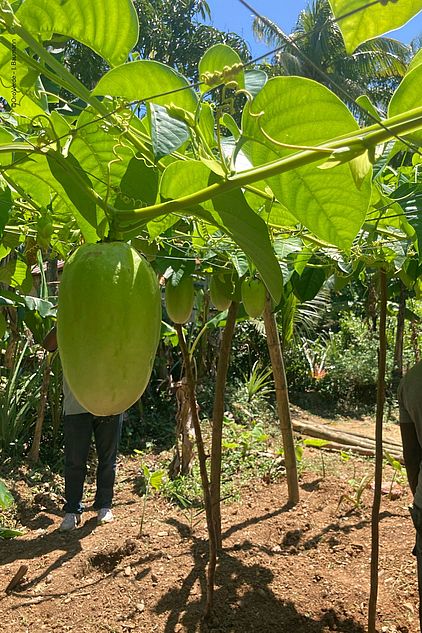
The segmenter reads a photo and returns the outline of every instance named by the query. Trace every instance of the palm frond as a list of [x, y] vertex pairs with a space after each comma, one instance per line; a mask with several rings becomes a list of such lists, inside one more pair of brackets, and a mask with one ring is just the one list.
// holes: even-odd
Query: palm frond
[[285, 35], [281, 28], [274, 22], [264, 16], [260, 17], [262, 18], [255, 17], [252, 26], [254, 35], [258, 41], [262, 41], [270, 47], [278, 47], [285, 44]]

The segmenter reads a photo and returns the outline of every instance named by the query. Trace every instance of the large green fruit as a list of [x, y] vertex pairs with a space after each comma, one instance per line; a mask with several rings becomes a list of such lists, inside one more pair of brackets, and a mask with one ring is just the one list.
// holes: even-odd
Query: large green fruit
[[58, 344], [64, 375], [76, 399], [89, 411], [97, 416], [107, 416], [121, 413], [139, 399], [146, 387], [150, 377], [159, 340], [161, 325], [161, 298], [157, 278], [150, 265], [126, 243], [110, 242], [111, 243], [86, 244], [78, 248], [65, 265], [59, 291], [57, 328]]
[[194, 302], [194, 286], [192, 278], [190, 276], [186, 276], [181, 279], [177, 285], [173, 285], [171, 279], [168, 280], [166, 284], [165, 291], [166, 307], [169, 318], [175, 323], [180, 324], [186, 323], [190, 318]]
[[210, 282], [210, 297], [213, 304], [217, 310], [222, 311], [226, 310], [230, 305], [232, 301], [232, 297], [233, 287], [231, 283], [221, 281], [216, 275], [213, 275]]
[[265, 307], [266, 293], [266, 289], [263, 283], [258, 279], [249, 278], [251, 279], [246, 279], [242, 282], [241, 291], [242, 300], [247, 314], [252, 318], [256, 318], [262, 315]]

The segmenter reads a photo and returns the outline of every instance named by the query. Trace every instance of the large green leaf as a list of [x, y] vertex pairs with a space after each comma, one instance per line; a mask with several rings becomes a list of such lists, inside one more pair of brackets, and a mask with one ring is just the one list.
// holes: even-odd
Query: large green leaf
[[[407, 73], [393, 95], [389, 105], [388, 116], [390, 117], [401, 114], [408, 111], [421, 106], [422, 102], [422, 57], [419, 62], [414, 64], [413, 69]], [[411, 134], [412, 139], [422, 145], [422, 129]]]
[[131, 0], [25, 0], [20, 7], [16, 15], [23, 27], [35, 36], [40, 36], [44, 40], [51, 39], [53, 34], [62, 34], [84, 43], [108, 61], [112, 66], [116, 66], [124, 62], [137, 41], [138, 37], [138, 21], [136, 12]]
[[321, 288], [325, 280], [325, 274], [323, 268], [306, 267], [301, 275], [300, 275], [295, 271], [292, 275], [290, 280], [292, 284], [293, 290], [297, 298], [302, 302], [309, 301], [314, 298]]
[[24, 50], [26, 46], [23, 41], [15, 36], [6, 33], [1, 36], [0, 45], [0, 95], [7, 101], [13, 112], [27, 117], [31, 117], [45, 113], [48, 108], [48, 104], [46, 95], [42, 93], [43, 87], [37, 71], [26, 66], [21, 60], [17, 60], [8, 47], [4, 43], [8, 42], [13, 45], [16, 49]]
[[108, 95], [114, 97], [121, 97], [129, 101], [139, 101], [150, 100], [158, 105], [167, 106], [174, 105], [190, 112], [195, 112], [198, 101], [195, 92], [189, 87], [189, 83], [181, 74], [162, 63], [150, 60], [141, 60], [124, 64], [107, 72], [99, 81], [93, 92], [96, 95]]
[[73, 204], [62, 185], [59, 182], [52, 174], [49, 167], [46, 156], [36, 155], [32, 155], [32, 157], [18, 162], [10, 168], [10, 173], [13, 179], [27, 194], [31, 198], [39, 205], [44, 208], [51, 205], [55, 213], [74, 217], [87, 242], [96, 242], [98, 238], [96, 230], [83, 216], [79, 211], [78, 207]]
[[206, 82], [200, 85], [201, 92], [207, 92], [212, 86], [231, 82], [233, 81], [237, 83], [238, 88], [245, 88], [245, 81], [243, 68], [235, 68], [242, 65], [242, 61], [238, 53], [229, 46], [224, 44], [215, 44], [205, 52], [199, 63], [199, 75], [202, 82]]
[[189, 138], [189, 129], [183, 121], [170, 116], [166, 108], [156, 104], [151, 103], [149, 107], [149, 113], [151, 124], [151, 136], [154, 154], [157, 160], [179, 149]]
[[[66, 158], [50, 151], [47, 155], [47, 159], [51, 172], [54, 177], [62, 186], [64, 190], [84, 221], [83, 225], [79, 228], [84, 232], [84, 236], [87, 241], [91, 239], [92, 229], [95, 230], [97, 238], [104, 235], [99, 231], [99, 227], [105, 218], [104, 211], [97, 206], [95, 200], [90, 196], [89, 191], [92, 187], [92, 183], [85, 172], [81, 167], [76, 158], [69, 152]], [[84, 230], [86, 222], [91, 227], [85, 236]], [[79, 177], [75, 180], [75, 174]]]
[[341, 30], [346, 47], [347, 52], [351, 53], [363, 42], [392, 30], [400, 27], [422, 10], [422, 0], [399, 0], [372, 2], [365, 0], [329, 0], [333, 12]]
[[415, 69], [418, 65], [422, 64], [422, 47], [414, 56], [410, 63], [408, 68], [408, 72]]
[[[295, 149], [281, 147], [278, 143], [306, 146], [318, 146], [335, 137], [357, 131], [358, 125], [344, 104], [327, 88], [311, 80], [297, 77], [276, 77], [267, 82], [250, 106], [246, 106], [243, 117], [243, 133], [250, 140], [244, 148], [253, 164], [257, 166], [294, 153]], [[349, 248], [364, 221], [370, 199], [371, 188], [369, 172], [361, 186], [357, 187], [350, 168], [347, 163], [328, 169], [320, 169], [318, 162], [298, 168], [268, 179], [268, 183], [279, 201], [303, 224], [323, 240], [342, 248]], [[266, 135], [275, 141], [270, 140], [260, 131], [260, 124]], [[262, 112], [262, 117], [252, 116]]]
[[[283, 281], [281, 271], [271, 245], [266, 224], [247, 204], [242, 192], [238, 190], [220, 194], [220, 195], [198, 207], [193, 208], [191, 212], [210, 222], [228, 234], [233, 240], [254, 263], [276, 304], [279, 302], [282, 293]], [[207, 186], [214, 181], [216, 177], [201, 161], [187, 161], [185, 162], [174, 162], [167, 167], [163, 175], [161, 183], [161, 194], [163, 198], [172, 199], [193, 193]]]
[[142, 207], [144, 205], [153, 205], [156, 201], [158, 190], [158, 171], [154, 168], [147, 165], [144, 160], [140, 158], [132, 157], [122, 178], [119, 185], [119, 192], [115, 202], [115, 207], [119, 209], [130, 209]]
[[114, 196], [111, 191], [111, 187], [118, 186], [133, 155], [132, 149], [126, 146], [119, 130], [104, 126], [104, 122], [93, 112], [91, 108], [87, 108], [80, 115], [77, 122], [77, 134], [72, 142], [70, 149], [73, 155], [88, 175], [96, 192], [103, 197], [113, 200]]
[[0, 267], [0, 282], [7, 285], [15, 288], [19, 288], [24, 292], [30, 292], [32, 285], [32, 278], [30, 270], [25, 262], [19, 258], [15, 258], [8, 261], [5, 265]]

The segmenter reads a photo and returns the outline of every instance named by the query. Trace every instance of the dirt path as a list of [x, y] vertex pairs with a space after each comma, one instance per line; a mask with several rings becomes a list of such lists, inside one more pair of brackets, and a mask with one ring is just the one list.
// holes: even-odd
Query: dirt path
[[[337, 511], [340, 495], [350, 493], [351, 464], [340, 465], [338, 458], [329, 456], [324, 479], [317, 470], [301, 475], [301, 502], [293, 510], [286, 507], [287, 490], [284, 479], [277, 483], [251, 482], [242, 492], [241, 501], [223, 506], [224, 552], [218, 568], [214, 622], [207, 625], [201, 623], [202, 599], [206, 554], [204, 514], [190, 536], [189, 517], [159, 498], [150, 501], [147, 508], [145, 534], [138, 540], [141, 502], [133, 486], [140, 469], [137, 460], [126, 458], [121, 462], [116, 495], [116, 523], [97, 528], [92, 512], [84, 515], [83, 526], [74, 533], [62, 534], [56, 531], [61, 519], [58, 504], [45, 495], [35, 502], [29, 490], [21, 483], [21, 500], [28, 494], [28, 503], [21, 519], [27, 531], [24, 537], [0, 544], [0, 608], [3, 633], [16, 633], [45, 631], [194, 633], [198, 631], [230, 633], [326, 633], [330, 631], [365, 633], [369, 574], [371, 489], [365, 490], [362, 507], [353, 512], [348, 501]], [[407, 508], [410, 499], [406, 491], [397, 500], [390, 500], [384, 495], [382, 504], [379, 609], [379, 631], [386, 633], [414, 633], [418, 630], [415, 564], [411, 552], [414, 536]], [[27, 581], [13, 595], [4, 595], [4, 589], [22, 563], [28, 566]], [[307, 449], [308, 464], [319, 464], [320, 453]], [[373, 468], [369, 461], [356, 460], [360, 474]]]

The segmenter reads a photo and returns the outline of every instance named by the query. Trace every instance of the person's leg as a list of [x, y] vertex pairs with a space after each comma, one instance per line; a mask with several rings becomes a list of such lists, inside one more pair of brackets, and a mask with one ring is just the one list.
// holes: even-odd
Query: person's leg
[[419, 598], [419, 619], [420, 629], [422, 632], [422, 552], [416, 552], [417, 566], [418, 582]]
[[112, 508], [113, 490], [115, 480], [117, 453], [121, 430], [123, 415], [100, 418], [94, 418], [93, 427], [98, 460], [97, 475], [97, 489], [94, 504], [94, 509]]
[[419, 619], [420, 629], [422, 633], [422, 509], [415, 505], [409, 508], [416, 532], [416, 543], [412, 553], [415, 555], [417, 563], [418, 586], [419, 596]]
[[83, 512], [82, 500], [84, 483], [87, 470], [87, 462], [91, 440], [93, 427], [92, 423], [93, 417], [91, 413], [85, 413], [74, 415], [64, 415], [64, 448], [65, 466], [64, 470], [65, 478], [65, 497], [66, 501], [64, 507], [65, 513], [74, 513], [79, 514]]

